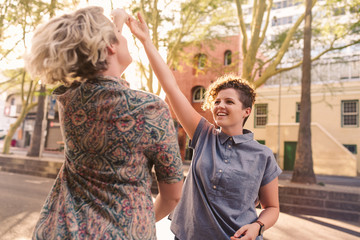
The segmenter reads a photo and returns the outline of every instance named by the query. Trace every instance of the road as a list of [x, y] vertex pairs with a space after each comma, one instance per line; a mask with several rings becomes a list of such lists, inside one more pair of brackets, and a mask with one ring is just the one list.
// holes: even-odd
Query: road
[[0, 239], [5, 240], [26, 239], [30, 239], [34, 225], [39, 215], [39, 212], [54, 181], [54, 179], [43, 178], [4, 172], [0, 172], [0, 219]]
[[[0, 240], [30, 240], [33, 228], [38, 218], [40, 210], [55, 179], [44, 178], [26, 175], [9, 173], [0, 171]], [[349, 223], [325, 218], [303, 215], [295, 216], [283, 213], [280, 213], [279, 219], [275, 226], [265, 232], [264, 240], [284, 240], [311, 239], [320, 240], [324, 239], [331, 240], [351, 240], [360, 239], [360, 227], [353, 223]], [[156, 224], [158, 236], [158, 240], [172, 240], [173, 236], [169, 229], [170, 222], [165, 218]]]
[[[30, 240], [34, 226], [39, 216], [39, 213], [44, 202], [54, 182], [54, 179], [4, 172], [0, 171], [0, 240]], [[158, 236], [158, 240], [166, 240], [173, 239], [173, 235], [169, 229], [169, 221], [165, 218], [156, 224]]]

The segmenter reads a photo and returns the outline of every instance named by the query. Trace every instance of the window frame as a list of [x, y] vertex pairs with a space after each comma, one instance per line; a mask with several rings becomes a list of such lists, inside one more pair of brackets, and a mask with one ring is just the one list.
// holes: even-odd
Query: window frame
[[301, 103], [300, 102], [296, 102], [295, 111], [295, 122], [298, 123], [300, 122], [300, 107]]
[[[343, 146], [349, 150], [352, 154], [357, 155], [357, 145], [355, 144], [343, 144]], [[354, 151], [351, 150], [352, 146], [354, 149]]]
[[[341, 127], [344, 128], [355, 128], [359, 127], [359, 100], [341, 100]], [[356, 104], [355, 109], [356, 107], [356, 111], [354, 112], [344, 112], [344, 104], [346, 103], [350, 103], [352, 102]], [[345, 124], [345, 117], [348, 116], [353, 116], [351, 115], [355, 115], [356, 123], [356, 124], [349, 125], [351, 124]]]
[[232, 54], [231, 50], [226, 50], [224, 53], [224, 66], [228, 66], [232, 64]]
[[[200, 102], [203, 102], [204, 100], [205, 93], [206, 89], [202, 86], [197, 86], [193, 88], [192, 93], [192, 102], [196, 103]], [[199, 90], [200, 92], [200, 97], [201, 95], [200, 99], [196, 99], [195, 96]]]
[[207, 58], [206, 54], [202, 53], [198, 53], [195, 57], [196, 68], [201, 70], [205, 68], [206, 66]]
[[[260, 104], [255, 104], [254, 109], [254, 128], [262, 128], [266, 127], [268, 120], [268, 104], [266, 103], [258, 103]], [[266, 114], [258, 114], [257, 110], [258, 110], [259, 107], [265, 107]], [[260, 117], [263, 118], [265, 118], [265, 124], [260, 124], [262, 125], [257, 124], [258, 121], [257, 121]]]

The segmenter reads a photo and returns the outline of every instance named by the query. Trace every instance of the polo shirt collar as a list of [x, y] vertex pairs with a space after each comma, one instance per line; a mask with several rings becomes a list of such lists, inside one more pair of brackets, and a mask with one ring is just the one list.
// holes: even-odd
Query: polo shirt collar
[[253, 140], [253, 134], [250, 130], [244, 129], [243, 128], [243, 133], [242, 135], [228, 136], [228, 135], [221, 131], [220, 131], [219, 135], [219, 139], [221, 143], [222, 144], [223, 144], [231, 137], [236, 145], [237, 144], [238, 144], [246, 142]]

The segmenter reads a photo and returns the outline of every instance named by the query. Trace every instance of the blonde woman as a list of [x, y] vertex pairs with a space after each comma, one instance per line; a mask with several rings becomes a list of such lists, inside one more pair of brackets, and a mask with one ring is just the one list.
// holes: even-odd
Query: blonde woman
[[[166, 216], [173, 210], [180, 198], [183, 178], [182, 165], [175, 131], [167, 105], [158, 97], [148, 93], [130, 89], [128, 83], [120, 77], [132, 60], [128, 50], [126, 40], [121, 33], [124, 22], [130, 17], [123, 10], [117, 9], [112, 12], [113, 23], [105, 16], [101, 7], [88, 7], [53, 19], [37, 29], [34, 35], [31, 50], [27, 57], [27, 68], [32, 74], [40, 77], [50, 83], [63, 83], [52, 93], [57, 96], [62, 132], [65, 144], [65, 161], [43, 207], [33, 235], [34, 239], [156, 239], [155, 222]], [[159, 193], [153, 205], [151, 191], [151, 170], [154, 165], [159, 188]]]
[[[180, 90], [172, 73], [159, 55], [151, 41], [146, 24], [139, 14], [140, 23], [131, 17], [129, 24], [132, 31], [144, 45], [148, 57], [178, 119], [191, 140], [190, 146], [194, 149], [194, 153], [191, 166], [185, 182], [181, 199], [172, 216], [171, 229], [175, 235], [175, 239], [186, 240], [207, 240], [211, 239], [222, 240], [229, 239], [234, 240], [238, 239], [247, 240], [262, 239], [263, 231], [274, 225], [279, 215], [278, 180], [281, 170], [275, 160], [271, 150], [253, 139], [253, 133], [243, 128], [245, 123], [251, 112], [255, 99], [255, 92], [247, 82], [236, 76], [230, 75], [220, 78], [211, 85], [207, 92], [204, 108], [211, 110], [215, 122], [219, 129], [207, 121], [194, 109]], [[254, 204], [258, 195], [263, 209], [258, 217]]]

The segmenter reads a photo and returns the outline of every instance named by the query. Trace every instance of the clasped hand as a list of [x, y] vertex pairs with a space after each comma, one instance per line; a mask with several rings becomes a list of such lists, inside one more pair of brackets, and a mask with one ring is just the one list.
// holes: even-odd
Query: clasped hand
[[140, 13], [137, 13], [138, 20], [137, 20], [125, 12], [125, 11], [126, 10], [117, 8], [113, 10], [111, 14], [113, 21], [114, 22], [116, 26], [121, 25], [124, 23], [128, 26], [131, 32], [143, 43], [150, 39], [150, 36], [148, 27], [144, 19]]

